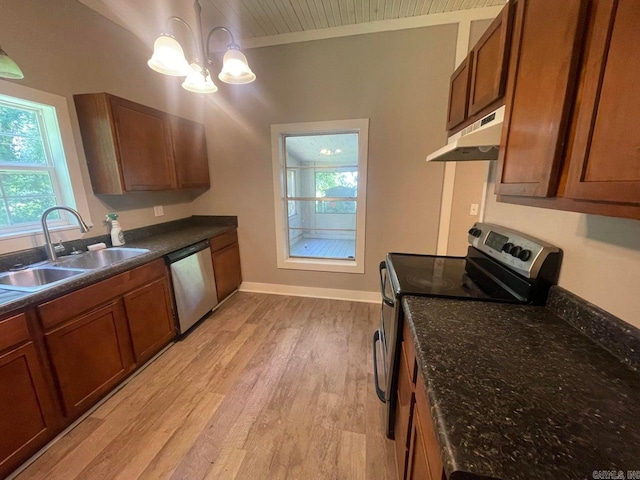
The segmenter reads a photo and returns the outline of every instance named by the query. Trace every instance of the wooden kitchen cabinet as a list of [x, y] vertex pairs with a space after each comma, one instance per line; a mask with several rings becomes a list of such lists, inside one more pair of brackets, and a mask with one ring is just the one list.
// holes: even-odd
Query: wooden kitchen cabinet
[[154, 261], [42, 304], [37, 307], [54, 373], [61, 395], [65, 412], [69, 418], [74, 418], [86, 410], [135, 369], [164, 347], [173, 338], [175, 331], [169, 293], [166, 268], [162, 259]]
[[161, 191], [190, 188], [209, 188], [208, 160], [204, 135], [204, 126], [128, 100], [104, 93], [73, 95], [93, 189], [95, 194], [121, 194], [140, 191]]
[[511, 68], [507, 91], [507, 108], [496, 182], [498, 201], [611, 216], [640, 219], [640, 135], [634, 117], [640, 106], [640, 94], [635, 86], [635, 72], [640, 63], [633, 47], [640, 38], [636, 26], [640, 13], [634, 0], [574, 0], [565, 2], [517, 0], [514, 40], [511, 63], [518, 57], [519, 68]]
[[504, 96], [507, 76], [513, 18], [513, 3], [508, 3], [490, 25], [487, 30], [474, 46], [470, 54], [473, 58], [470, 83], [468, 105], [468, 115], [472, 117], [482, 114], [489, 106], [489, 110], [495, 109], [497, 105], [492, 107], [495, 102], [499, 102]]
[[640, 92], [637, 75], [640, 70], [640, 57], [637, 53], [637, 47], [640, 43], [640, 11], [637, 0], [599, 1], [592, 1], [592, 13], [589, 24], [589, 41], [585, 52], [583, 68], [583, 81], [579, 93], [575, 117], [575, 132], [566, 159], [569, 165], [565, 197], [573, 199], [626, 203], [640, 205], [640, 121], [637, 116], [640, 106]]
[[171, 131], [176, 177], [177, 189], [194, 189], [198, 188], [207, 189], [210, 185], [209, 166], [204, 125], [193, 121], [175, 116], [170, 116]]
[[516, 4], [515, 23], [506, 102], [505, 119], [498, 161], [498, 176], [496, 180], [496, 194], [538, 196], [542, 197], [555, 195], [559, 176], [565, 139], [574, 90], [587, 4], [586, 0], [572, 0], [560, 2], [553, 0], [518, 0]]
[[175, 326], [172, 313], [168, 281], [164, 276], [149, 284], [130, 292], [124, 296], [124, 304], [131, 335], [132, 345], [136, 363], [141, 364], [148, 360], [171, 340], [175, 334]]
[[468, 117], [469, 91], [470, 87], [471, 71], [473, 60], [473, 52], [470, 52], [468, 55], [453, 73], [450, 80], [449, 103], [447, 121], [447, 129], [450, 133], [455, 130], [458, 126], [463, 124]]
[[237, 236], [237, 231], [234, 230], [212, 238], [210, 242], [214, 272], [218, 301], [221, 301], [228, 296], [239, 287], [242, 282], [239, 247]]
[[447, 121], [447, 129], [450, 135], [480, 119], [502, 105], [506, 86], [513, 18], [513, 7], [510, 2], [503, 9], [469, 53], [465, 59], [451, 76], [449, 96], [449, 105]]
[[46, 380], [44, 370], [35, 344], [29, 331], [27, 314], [22, 313], [0, 320], [0, 433], [0, 478], [3, 478], [23, 461], [34, 453], [56, 433], [56, 428], [59, 424], [59, 410], [53, 393]]
[[62, 326], [44, 334], [55, 374], [60, 388], [64, 410], [68, 416], [77, 417], [122, 380], [132, 369], [133, 361], [125, 313], [121, 301], [116, 300], [89, 312], [73, 317]]
[[398, 382], [398, 397], [395, 421], [395, 436], [398, 473], [399, 480], [441, 480], [446, 479], [431, 415], [424, 382], [421, 376], [416, 359], [415, 347], [406, 321], [403, 330], [403, 337]]

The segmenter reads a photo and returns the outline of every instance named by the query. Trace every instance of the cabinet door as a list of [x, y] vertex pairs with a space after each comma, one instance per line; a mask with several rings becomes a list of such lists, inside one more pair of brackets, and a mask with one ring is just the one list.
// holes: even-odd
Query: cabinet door
[[206, 142], [205, 129], [203, 124], [195, 122], [180, 117], [170, 116], [177, 187], [181, 189], [194, 188], [202, 188], [206, 189], [210, 187], [209, 167]]
[[175, 184], [172, 149], [169, 124], [166, 113], [110, 95], [110, 102], [117, 139], [117, 145], [126, 191], [168, 190], [174, 188]]
[[565, 196], [570, 198], [640, 204], [640, 121], [637, 116], [640, 109], [640, 91], [637, 77], [640, 70], [640, 58], [632, 46], [640, 45], [640, 9], [637, 0], [599, 1], [593, 3], [594, 8], [590, 24], [589, 41], [585, 57], [581, 90], [578, 104], [576, 130], [569, 156], [569, 171]]
[[471, 74], [470, 74], [473, 62], [473, 52], [470, 52], [465, 59], [452, 75], [450, 80], [449, 103], [447, 122], [447, 130], [451, 130], [466, 120], [468, 115], [469, 93]]
[[394, 429], [395, 435], [396, 456], [398, 469], [398, 476], [399, 480], [404, 480], [407, 467], [407, 458], [409, 450], [409, 437], [412, 421], [414, 403], [413, 386], [409, 368], [406, 361], [405, 342], [403, 342], [402, 350], [400, 358], [396, 412]]
[[50, 353], [51, 361], [59, 384], [66, 413], [70, 416], [79, 415], [126, 376], [131, 369], [133, 362], [123, 306], [121, 301], [115, 301], [100, 308], [75, 318], [61, 327], [45, 334], [45, 341]]
[[426, 394], [426, 388], [421, 375], [418, 375], [415, 392], [414, 424], [416, 427], [412, 441], [410, 455], [412, 468], [422, 472], [426, 468], [428, 471], [428, 475], [421, 474], [414, 474], [408, 478], [439, 480], [444, 477], [443, 463], [437, 438], [430, 411], [430, 406]]
[[32, 454], [53, 436], [56, 419], [56, 411], [51, 392], [46, 383], [34, 344], [29, 342], [0, 356], [0, 433], [0, 477], [2, 478]]
[[410, 440], [411, 444], [411, 449], [408, 456], [407, 469], [407, 480], [440, 480], [440, 477], [433, 477], [430, 472], [428, 460], [427, 459], [423, 433], [421, 427], [421, 418], [416, 411], [412, 427]]
[[235, 243], [213, 253], [212, 255], [218, 300], [221, 301], [238, 288], [242, 281], [240, 262], [239, 245]]
[[557, 188], [570, 110], [577, 78], [576, 72], [583, 35], [587, 4], [587, 0], [518, 0], [516, 6], [514, 29], [509, 68], [504, 127], [498, 160], [498, 172], [495, 190], [497, 194], [545, 197], [555, 195]]
[[472, 70], [469, 100], [469, 116], [475, 115], [492, 103], [504, 96], [507, 76], [508, 58], [511, 35], [513, 5], [509, 3], [492, 23], [474, 47], [472, 51], [474, 60]]
[[136, 363], [139, 364], [143, 363], [159, 351], [173, 338], [175, 331], [168, 287], [167, 278], [161, 278], [124, 296], [124, 301], [127, 319], [131, 335], [132, 345]]

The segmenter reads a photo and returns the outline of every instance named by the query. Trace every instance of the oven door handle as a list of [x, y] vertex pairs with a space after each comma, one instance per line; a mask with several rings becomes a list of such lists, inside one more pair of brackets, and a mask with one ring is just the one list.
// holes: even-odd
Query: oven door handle
[[380, 388], [379, 383], [378, 371], [377, 352], [377, 344], [380, 339], [380, 334], [379, 330], [375, 330], [373, 337], [373, 359], [374, 381], [375, 385], [376, 393], [379, 399], [384, 403], [386, 403], [385, 392]]
[[380, 290], [383, 302], [389, 306], [394, 308], [394, 300], [386, 296], [383, 275], [383, 270], [386, 270], [386, 264], [383, 260], [379, 266], [379, 268]]

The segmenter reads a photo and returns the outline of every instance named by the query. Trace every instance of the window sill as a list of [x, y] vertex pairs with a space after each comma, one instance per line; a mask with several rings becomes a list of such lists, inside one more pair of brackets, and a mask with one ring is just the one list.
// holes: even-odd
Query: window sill
[[283, 269], [302, 270], [328, 272], [351, 273], [364, 274], [364, 262], [359, 262], [352, 260], [343, 260], [331, 259], [290, 257], [283, 259], [278, 259], [278, 268]]

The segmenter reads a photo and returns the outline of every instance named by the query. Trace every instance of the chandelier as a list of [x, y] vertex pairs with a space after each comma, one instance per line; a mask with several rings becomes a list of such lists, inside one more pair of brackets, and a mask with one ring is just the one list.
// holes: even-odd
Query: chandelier
[[196, 32], [193, 31], [186, 21], [176, 16], [169, 17], [166, 22], [165, 28], [167, 32], [171, 31], [171, 22], [176, 21], [185, 26], [190, 33], [195, 53], [189, 63], [185, 57], [183, 48], [171, 33], [163, 33], [155, 40], [153, 55], [147, 63], [150, 68], [162, 74], [173, 76], [186, 77], [182, 84], [183, 89], [197, 93], [213, 93], [219, 89], [213, 82], [208, 68], [211, 63], [209, 59], [209, 45], [212, 35], [219, 30], [227, 33], [231, 40], [224, 55], [222, 69], [218, 76], [221, 81], [230, 84], [246, 84], [254, 81], [256, 77], [249, 67], [246, 57], [240, 50], [232, 34], [227, 28], [219, 26], [213, 28], [209, 31], [205, 41], [202, 33], [201, 8], [199, 1], [195, 0], [193, 7], [196, 18]]

